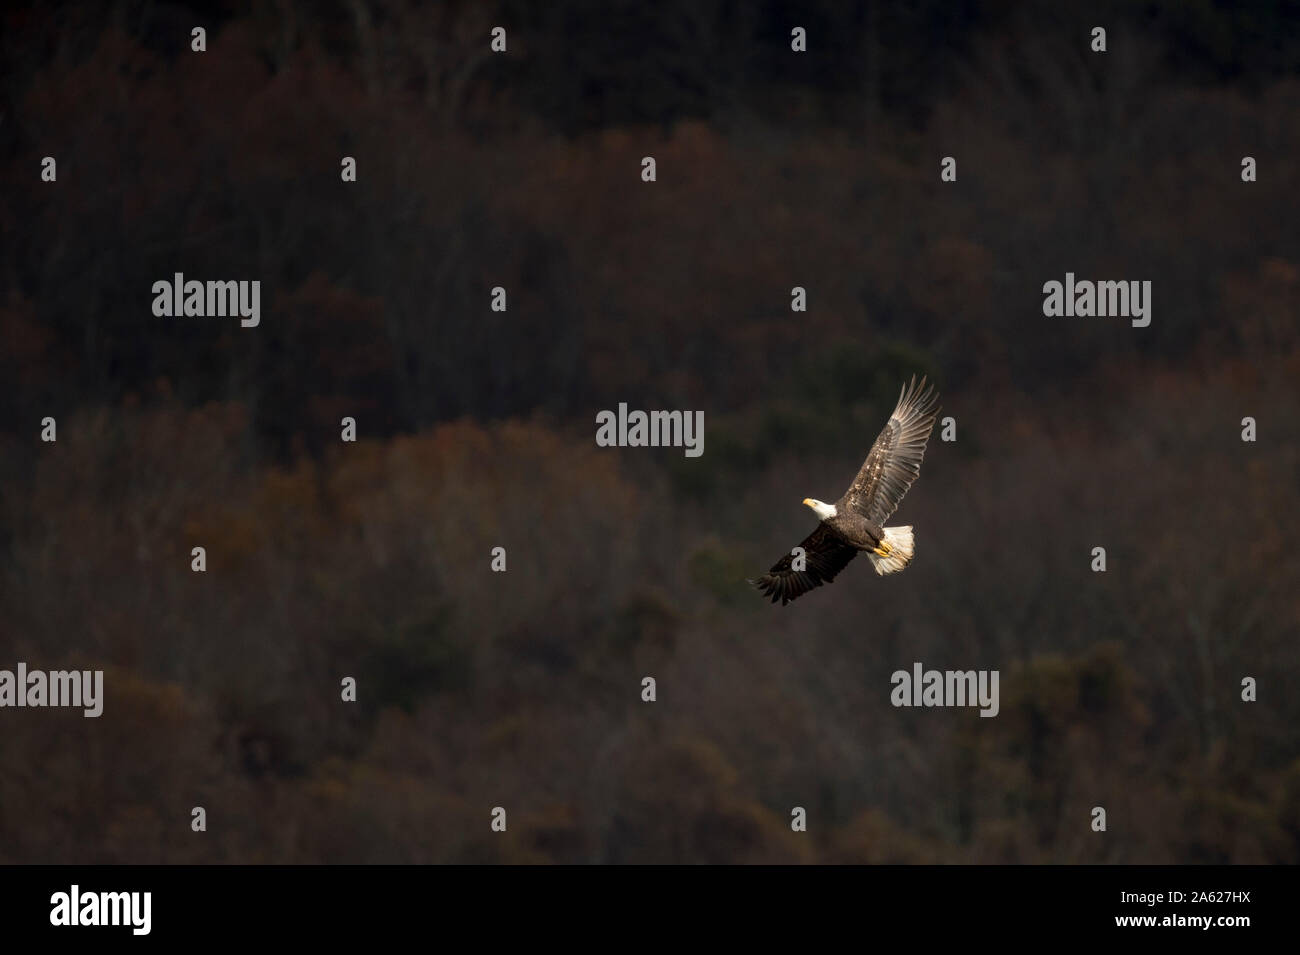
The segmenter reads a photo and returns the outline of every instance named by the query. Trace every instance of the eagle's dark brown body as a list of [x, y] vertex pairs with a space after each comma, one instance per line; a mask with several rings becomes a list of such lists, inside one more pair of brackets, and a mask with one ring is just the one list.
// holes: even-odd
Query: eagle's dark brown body
[[851, 509], [837, 509], [837, 514], [823, 521], [834, 533], [857, 550], [876, 551], [884, 537], [884, 532], [882, 528]]

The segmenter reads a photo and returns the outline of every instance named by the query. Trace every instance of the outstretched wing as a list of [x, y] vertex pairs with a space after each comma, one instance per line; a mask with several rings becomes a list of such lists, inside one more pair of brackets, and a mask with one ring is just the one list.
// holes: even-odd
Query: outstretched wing
[[799, 546], [804, 550], [805, 570], [793, 571], [794, 554], [787, 554], [763, 576], [749, 581], [774, 602], [780, 599], [783, 606], [803, 594], [831, 581], [856, 556], [856, 549], [831, 532], [824, 524], [820, 524]]
[[932, 386], [927, 388], [924, 376], [918, 386], [915, 376], [903, 389], [896, 407], [875, 442], [853, 483], [837, 506], [848, 507], [880, 527], [893, 513], [918, 474], [927, 442], [938, 412], [937, 395]]

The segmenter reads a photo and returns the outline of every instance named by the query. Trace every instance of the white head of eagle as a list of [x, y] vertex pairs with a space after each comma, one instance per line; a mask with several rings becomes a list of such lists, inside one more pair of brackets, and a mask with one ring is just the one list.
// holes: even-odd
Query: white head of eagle
[[812, 509], [818, 516], [823, 521], [837, 516], [837, 510], [836, 506], [832, 504], [828, 504], [813, 498], [805, 498], [802, 503]]
[[818, 515], [820, 525], [802, 542], [798, 565], [794, 553], [786, 555], [763, 576], [749, 581], [773, 601], [784, 604], [832, 580], [860, 552], [865, 552], [879, 575], [891, 574], [906, 567], [915, 555], [912, 525], [885, 527], [884, 522], [891, 516], [918, 475], [927, 442], [939, 410], [937, 392], [922, 379], [918, 385], [915, 377], [903, 388], [896, 407], [877, 438], [849, 490], [833, 505], [809, 497], [802, 501]]

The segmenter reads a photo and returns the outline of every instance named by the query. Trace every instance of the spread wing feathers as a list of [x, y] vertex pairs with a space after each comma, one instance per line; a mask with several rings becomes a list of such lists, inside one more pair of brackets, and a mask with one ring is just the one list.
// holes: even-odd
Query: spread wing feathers
[[838, 506], [848, 506], [878, 526], [883, 526], [918, 475], [927, 442], [938, 412], [937, 395], [932, 386], [926, 387], [925, 377], [918, 385], [914, 376], [903, 389], [896, 407], [875, 442], [853, 483]]
[[840, 538], [823, 524], [819, 525], [799, 546], [804, 550], [804, 571], [792, 570], [794, 559], [793, 554], [787, 554], [763, 576], [749, 581], [775, 603], [779, 598], [783, 606], [803, 594], [831, 581], [856, 556], [857, 550]]

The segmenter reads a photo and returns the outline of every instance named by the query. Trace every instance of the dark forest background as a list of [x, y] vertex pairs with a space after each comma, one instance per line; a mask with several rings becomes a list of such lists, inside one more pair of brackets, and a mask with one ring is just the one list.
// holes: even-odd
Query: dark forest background
[[[1300, 2], [723, 2], [430, 3], [337, 0], [331, 3], [12, 5], [3, 11], [0, 123], [0, 666], [105, 668], [106, 711], [0, 710], [0, 862], [1300, 862], [1300, 552], [1296, 540], [1300, 425]], [[904, 574], [881, 580], [864, 561], [798, 604], [773, 608], [745, 585], [813, 527], [802, 497], [838, 498], [913, 371], [936, 379], [959, 440], [931, 440], [924, 470], [894, 521], [917, 526], [918, 558]], [[1001, 714], [891, 707], [889, 674], [918, 660], [933, 668], [1001, 670]], [[705, 410], [705, 453], [595, 447], [595, 412], [618, 405]], [[263, 322], [153, 317], [151, 284], [178, 271], [199, 279], [261, 279]], [[1153, 281], [1152, 324], [1042, 316], [1043, 282], [1078, 277]], [[507, 28], [509, 53], [489, 53], [489, 29]], [[508, 808], [509, 832], [489, 832], [490, 807]], [[342, 416], [356, 416], [362, 441], [339, 441]], [[808, 834], [790, 832], [791, 806], [809, 810]], [[793, 285], [808, 288], [809, 312], [790, 313]], [[359, 703], [340, 702], [342, 677], [359, 679]], [[340, 182], [341, 157], [357, 157], [359, 182]], [[789, 51], [791, 27], [808, 29], [808, 53]], [[1108, 573], [1091, 573], [1091, 547], [1107, 547]], [[58, 183], [39, 182], [44, 155], [58, 159]], [[658, 679], [659, 702], [639, 701], [644, 675]], [[1107, 27], [1109, 53], [1089, 51], [1095, 25]], [[1239, 700], [1244, 676], [1259, 680], [1259, 703]], [[44, 416], [58, 419], [58, 443], [39, 442]], [[952, 155], [959, 182], [940, 183], [940, 157]], [[644, 155], [658, 159], [658, 183], [639, 180]], [[508, 289], [508, 312], [488, 309], [494, 285]], [[208, 29], [208, 52], [190, 52], [192, 27]], [[1091, 807], [1107, 808], [1108, 832], [1090, 831]], [[195, 545], [208, 549], [208, 573], [189, 570]], [[488, 570], [496, 545], [508, 548], [508, 572]], [[190, 832], [190, 807], [202, 805], [209, 831]], [[1259, 182], [1240, 181], [1245, 155], [1259, 161]], [[1258, 419], [1258, 442], [1240, 440], [1245, 415]]]

